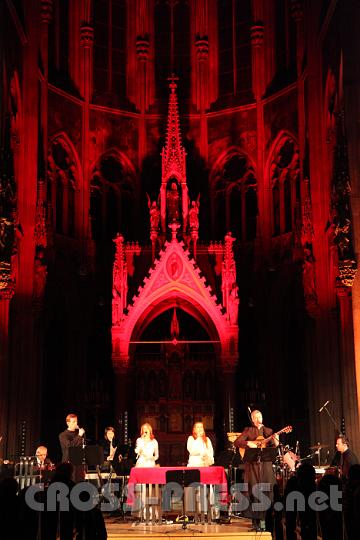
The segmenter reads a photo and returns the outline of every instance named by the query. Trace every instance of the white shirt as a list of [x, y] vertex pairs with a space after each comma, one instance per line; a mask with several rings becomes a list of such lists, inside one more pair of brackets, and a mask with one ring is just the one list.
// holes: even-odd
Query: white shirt
[[194, 439], [194, 436], [189, 436], [187, 442], [187, 449], [189, 453], [188, 467], [197, 467], [210, 466], [214, 464], [214, 456], [213, 447], [210, 439], [207, 437], [205, 443], [201, 437]]
[[135, 467], [155, 467], [155, 462], [159, 457], [159, 452], [158, 443], [156, 439], [146, 440], [141, 437], [137, 439], [136, 444], [135, 453], [138, 455]]

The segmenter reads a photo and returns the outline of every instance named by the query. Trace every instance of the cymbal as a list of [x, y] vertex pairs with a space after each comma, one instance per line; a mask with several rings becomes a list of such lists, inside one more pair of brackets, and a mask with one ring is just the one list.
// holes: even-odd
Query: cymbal
[[325, 444], [317, 443], [319, 444], [314, 445], [309, 447], [310, 450], [319, 450], [325, 448], [329, 448], [329, 445]]

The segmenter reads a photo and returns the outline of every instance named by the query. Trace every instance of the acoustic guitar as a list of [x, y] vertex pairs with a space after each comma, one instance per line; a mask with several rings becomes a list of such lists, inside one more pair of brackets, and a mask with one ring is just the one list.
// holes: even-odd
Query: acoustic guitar
[[[251, 442], [254, 442], [258, 448], [265, 448], [270, 440], [276, 436], [277, 435], [279, 435], [283, 433], [289, 433], [291, 432], [293, 428], [289, 425], [274, 433], [270, 436], [266, 438], [262, 436], [258, 436], [256, 440]], [[231, 432], [232, 433], [227, 433], [228, 439], [231, 443], [235, 441], [237, 437], [241, 435], [241, 433], [237, 433]], [[239, 452], [241, 456], [241, 458], [243, 458], [245, 453], [246, 447], [244, 448], [239, 448]]]

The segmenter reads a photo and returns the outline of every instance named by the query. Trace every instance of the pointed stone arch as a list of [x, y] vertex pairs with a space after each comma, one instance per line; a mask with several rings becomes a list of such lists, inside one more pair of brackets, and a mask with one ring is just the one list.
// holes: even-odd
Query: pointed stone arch
[[149, 305], [144, 309], [134, 325], [131, 337], [131, 341], [135, 341], [139, 339], [144, 331], [158, 316], [172, 308], [178, 307], [181, 300], [181, 309], [194, 318], [204, 329], [209, 336], [210, 340], [218, 343], [213, 344], [214, 348], [220, 353], [220, 337], [219, 332], [214, 321], [204, 309], [202, 305], [195, 303], [192, 297], [188, 293], [184, 293], [180, 288], [173, 288], [170, 290], [163, 290], [161, 296], [156, 299], [154, 298], [153, 303]]
[[280, 130], [274, 139], [271, 143], [269, 147], [268, 155], [265, 164], [265, 172], [269, 171], [270, 165], [271, 165], [271, 161], [273, 157], [282, 145], [282, 141], [286, 139], [290, 139], [294, 141], [294, 143], [298, 144], [296, 134], [288, 130]]
[[130, 211], [136, 198], [138, 191], [137, 177], [135, 168], [126, 155], [113, 146], [103, 153], [93, 162], [91, 167], [90, 192], [90, 211], [92, 235], [93, 239], [97, 240], [114, 237], [116, 233], [123, 229], [124, 221], [130, 228], [131, 224]]
[[297, 139], [294, 134], [285, 130], [281, 130], [276, 137], [270, 147], [265, 167], [264, 182], [265, 189], [270, 195], [268, 202], [271, 218], [271, 232], [272, 236], [278, 236], [293, 230], [295, 222], [295, 206], [300, 204], [300, 174], [299, 151]]
[[119, 161], [122, 165], [124, 169], [129, 175], [135, 179], [137, 175], [135, 167], [131, 161], [126, 154], [116, 147], [113, 146], [109, 148], [102, 153], [92, 162], [90, 166], [90, 170], [93, 171], [98, 168], [102, 161], [108, 157], [113, 157]]
[[[222, 153], [214, 165], [210, 174], [209, 182], [212, 195], [212, 218], [213, 228], [216, 224], [222, 224], [222, 230], [217, 232], [217, 237], [222, 238], [230, 229], [238, 240], [250, 241], [255, 239], [256, 233], [257, 199], [256, 165], [248, 153], [239, 148], [232, 146]], [[255, 199], [256, 204], [249, 204], [249, 197], [246, 195], [251, 192], [251, 198], [252, 203]]]
[[81, 205], [81, 198], [80, 194], [83, 187], [83, 171], [77, 151], [73, 143], [65, 131], [61, 131], [51, 136], [49, 140], [47, 162], [47, 191], [48, 201], [51, 205], [52, 209], [53, 221], [54, 229], [59, 233], [75, 237], [79, 235], [81, 223], [81, 213], [79, 209]]
[[52, 135], [49, 140], [50, 145], [56, 140], [60, 140], [58, 141], [63, 143], [68, 150], [72, 157], [73, 157], [76, 168], [77, 174], [76, 174], [79, 185], [81, 185], [83, 178], [83, 169], [79, 157], [78, 152], [73, 142], [65, 131], [59, 131]]
[[127, 313], [118, 323], [112, 327], [113, 357], [114, 366], [127, 368], [131, 352], [131, 341], [137, 341], [148, 324], [165, 311], [177, 306], [180, 301], [182, 309], [197, 320], [205, 330], [215, 344], [215, 349], [222, 364], [235, 366], [238, 358], [237, 346], [238, 342], [238, 326], [229, 323], [210, 288], [205, 282], [194, 262], [183, 248], [183, 244], [175, 241], [165, 243], [165, 249], [161, 252], [160, 259], [155, 260], [155, 267], [150, 270], [149, 276], [145, 278], [143, 286], [139, 288], [138, 293], [133, 300], [133, 304], [128, 307]]
[[22, 101], [20, 84], [18, 72], [15, 70], [12, 74], [9, 84], [9, 105], [8, 105], [10, 116], [10, 122], [11, 140], [13, 144], [19, 144], [20, 140], [21, 129], [22, 113]]

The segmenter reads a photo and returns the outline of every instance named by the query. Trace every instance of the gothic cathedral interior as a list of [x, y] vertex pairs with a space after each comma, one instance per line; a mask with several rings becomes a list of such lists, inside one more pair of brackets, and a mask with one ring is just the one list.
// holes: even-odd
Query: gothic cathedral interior
[[[0, 457], [27, 455], [45, 440], [53, 457], [60, 453], [57, 437], [67, 413], [76, 411], [90, 441], [99, 440], [106, 425], [114, 425], [124, 442], [132, 441], [145, 421], [152, 424], [160, 447], [160, 463], [182, 465], [186, 458], [185, 442], [195, 421], [202, 421], [218, 456], [227, 444], [226, 432], [241, 431], [248, 421], [248, 409], [260, 408], [273, 427], [294, 426], [288, 441], [299, 440], [304, 449], [319, 441], [333, 448], [335, 434], [344, 429], [360, 456], [359, 406], [360, 374], [360, 282], [356, 272], [360, 239], [360, 70], [356, 45], [360, 7], [357, 1], [310, 0], [5, 0], [0, 4], [1, 76], [0, 119]], [[335, 423], [318, 409], [328, 400]]]

